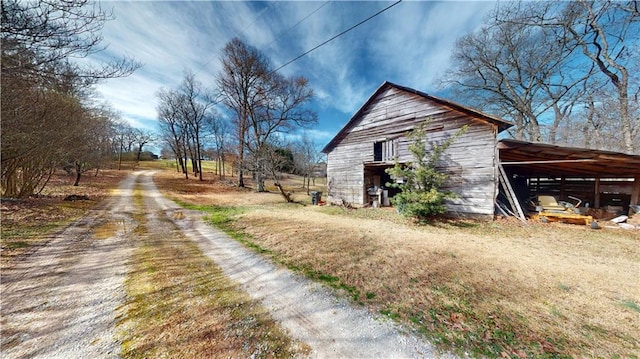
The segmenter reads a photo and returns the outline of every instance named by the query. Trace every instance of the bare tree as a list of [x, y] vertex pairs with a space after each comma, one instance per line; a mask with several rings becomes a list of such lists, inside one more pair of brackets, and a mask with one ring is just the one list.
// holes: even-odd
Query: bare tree
[[74, 145], [69, 147], [65, 152], [66, 161], [64, 169], [70, 174], [75, 174], [75, 179], [74, 186], [78, 186], [81, 179], [82, 174], [92, 169], [96, 169], [96, 175], [103, 164], [111, 160], [113, 146], [112, 141], [117, 140], [115, 133], [114, 120], [110, 116], [110, 112], [106, 112], [99, 109], [88, 109], [81, 114], [81, 126], [78, 126], [71, 139]]
[[180, 95], [179, 111], [183, 119], [187, 126], [188, 132], [190, 134], [192, 147], [194, 152], [192, 158], [195, 158], [194, 168], [198, 175], [201, 182], [203, 180], [202, 173], [202, 153], [203, 146], [202, 141], [204, 137], [209, 116], [213, 116], [212, 112], [212, 108], [215, 104], [215, 100], [211, 94], [205, 90], [200, 82], [195, 79], [195, 75], [190, 72], [186, 72], [182, 85], [179, 87]]
[[121, 170], [122, 166], [123, 156], [125, 152], [130, 152], [133, 144], [135, 142], [133, 133], [134, 129], [127, 123], [118, 118], [114, 125], [114, 147], [117, 154], [118, 164], [118, 170]]
[[554, 33], [548, 30], [534, 27], [518, 22], [506, 22], [502, 20], [516, 17], [521, 13], [527, 13], [538, 3], [524, 4], [518, 3], [497, 9], [483, 28], [458, 40], [453, 52], [453, 66], [446, 74], [443, 80], [443, 84], [450, 85], [470, 103], [485, 110], [513, 120], [515, 124], [515, 138], [538, 142], [543, 140], [543, 125], [539, 119], [551, 111], [554, 118], [548, 130], [547, 141], [554, 142], [557, 128], [571, 110], [581, 93], [579, 84], [590, 74], [576, 73], [571, 65], [571, 52], [557, 45]]
[[[597, 67], [610, 81], [616, 90], [617, 99], [619, 103], [619, 113], [624, 145], [627, 152], [632, 153], [637, 150], [634, 137], [640, 129], [640, 117], [632, 118], [629, 107], [630, 79], [629, 66], [637, 66], [638, 52], [638, 40], [640, 40], [640, 15], [637, 2], [618, 3], [609, 1], [595, 2], [582, 0], [570, 4], [565, 21], [561, 23], [562, 34], [567, 37], [568, 46], [578, 46], [584, 55], [592, 61]], [[634, 83], [638, 84], [636, 76]]]
[[[235, 38], [226, 45], [221, 61], [223, 69], [218, 76], [218, 84], [223, 103], [230, 110], [232, 121], [235, 126], [238, 143], [239, 171], [238, 186], [244, 186], [243, 169], [250, 168], [254, 173], [257, 191], [264, 191], [264, 181], [266, 176], [277, 172], [273, 166], [275, 159], [273, 142], [281, 140], [280, 135], [316, 122], [316, 114], [307, 107], [314, 94], [308, 84], [308, 80], [303, 77], [295, 77], [287, 78], [273, 71], [267, 58], [256, 49]], [[245, 150], [250, 154], [251, 162], [246, 161]], [[283, 190], [279, 187], [286, 200], [290, 200]]]
[[244, 187], [245, 151], [247, 136], [251, 123], [251, 118], [256, 116], [255, 109], [261, 106], [260, 101], [264, 100], [264, 96], [261, 90], [266, 82], [270, 71], [270, 65], [266, 57], [255, 48], [246, 44], [236, 37], [226, 44], [221, 58], [222, 70], [218, 75], [217, 80], [218, 87], [221, 94], [222, 102], [232, 113], [231, 118], [234, 126], [237, 143], [238, 169], [238, 187]]
[[[3, 83], [1, 94], [2, 98], [1, 164], [3, 197], [21, 198], [29, 196], [42, 190], [43, 186], [56, 167], [62, 164], [66, 150], [78, 146], [75, 132], [82, 128], [80, 120], [84, 111], [79, 101], [71, 96], [62, 93], [34, 89], [28, 86], [18, 89], [12, 88], [16, 83]], [[59, 127], [61, 117], [66, 119], [66, 127], [63, 134]]]
[[226, 173], [226, 163], [229, 140], [229, 135], [230, 127], [229, 123], [219, 116], [210, 116], [208, 119], [208, 128], [210, 129], [213, 140], [216, 162], [216, 169], [218, 176], [225, 177]]
[[127, 76], [142, 65], [131, 58], [118, 59], [104, 64], [99, 68], [82, 66], [67, 60], [74, 58], [83, 58], [103, 50], [107, 47], [101, 44], [103, 39], [100, 33], [106, 21], [113, 19], [113, 15], [105, 11], [97, 4], [90, 0], [61, 1], [49, 0], [2, 0], [2, 77], [28, 77], [41, 82], [50, 82], [52, 78], [62, 76], [68, 73], [73, 73], [87, 85], [101, 79]]
[[307, 194], [309, 194], [311, 179], [314, 175], [314, 170], [321, 157], [321, 153], [316, 144], [311, 140], [307, 134], [303, 134], [301, 138], [294, 144], [293, 148], [296, 171], [303, 176], [303, 188], [305, 188], [305, 182], [306, 186]]
[[150, 131], [142, 129], [134, 129], [132, 134], [136, 148], [136, 161], [140, 161], [142, 153], [144, 146], [155, 141], [156, 139], [156, 134]]
[[303, 77], [291, 78], [286, 78], [274, 73], [264, 87], [258, 91], [262, 98], [261, 105], [253, 109], [254, 116], [250, 117], [251, 136], [247, 142], [247, 148], [251, 153], [255, 161], [254, 168], [257, 191], [264, 191], [264, 175], [272, 171], [264, 168], [271, 163], [263, 159], [269, 158], [270, 144], [274, 137], [302, 127], [307, 127], [317, 121], [316, 114], [306, 106], [313, 96], [313, 91], [309, 88], [307, 79]]
[[207, 125], [210, 121], [210, 117], [214, 116], [212, 108], [215, 103], [213, 96], [207, 91], [191, 72], [186, 72], [182, 84], [174, 91], [162, 90], [157, 94], [161, 101], [158, 110], [161, 126], [161, 130], [169, 140], [169, 145], [176, 149], [176, 156], [183, 155], [184, 159], [183, 169], [188, 179], [188, 175], [186, 171], [187, 151], [191, 160], [194, 172], [202, 182], [202, 159], [203, 141], [207, 131]]
[[177, 162], [176, 169], [184, 174], [188, 180], [188, 175], [186, 159], [186, 150], [184, 147], [184, 139], [186, 136], [186, 125], [179, 114], [179, 94], [176, 90], [161, 89], [158, 93], [159, 104], [157, 109], [161, 136], [174, 153]]
[[[620, 119], [620, 109], [617, 97], [601, 93], [597, 90], [593, 93], [588, 95], [582, 109], [573, 113], [569, 118], [569, 121], [559, 129], [560, 142], [573, 146], [623, 152], [627, 151], [620, 135], [623, 131]], [[640, 108], [637, 102], [630, 103], [629, 111], [636, 116], [640, 116]], [[637, 144], [640, 140], [640, 131], [635, 131], [633, 141]], [[596, 103], [596, 98], [599, 98], [598, 103]]]
[[133, 72], [140, 64], [130, 59], [124, 58], [97, 68], [82, 66], [73, 59], [82, 58], [102, 50], [100, 32], [104, 23], [112, 17], [90, 1], [2, 0], [1, 42], [2, 132], [2, 195], [9, 197], [26, 197], [41, 190], [54, 169], [66, 161], [68, 154], [92, 137], [78, 135], [92, 125], [88, 100], [90, 86], [103, 79], [125, 76]]
[[600, 81], [595, 74], [605, 78], [613, 88], [613, 94], [617, 100], [620, 128], [625, 151], [631, 153], [637, 150], [635, 138], [640, 128], [640, 116], [633, 116], [630, 102], [637, 94], [640, 77], [632, 69], [638, 70], [638, 61], [640, 38], [640, 13], [637, 1], [618, 2], [614, 1], [594, 1], [580, 0], [569, 2], [545, 2], [537, 3], [527, 12], [522, 12], [502, 20], [506, 22], [553, 33], [552, 43], [562, 49], [566, 53], [571, 53], [573, 62], [581, 65], [581, 68], [590, 68], [589, 64], [598, 70], [588, 73], [584, 80], [590, 82], [592, 87], [593, 81]]

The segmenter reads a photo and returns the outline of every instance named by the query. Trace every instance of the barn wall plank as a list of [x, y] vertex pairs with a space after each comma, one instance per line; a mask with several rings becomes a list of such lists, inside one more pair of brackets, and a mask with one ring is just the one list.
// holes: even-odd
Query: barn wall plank
[[411, 141], [407, 136], [407, 132], [428, 120], [428, 142], [438, 143], [452, 137], [463, 126], [468, 125], [467, 131], [458, 138], [444, 153], [437, 168], [449, 175], [445, 188], [456, 193], [459, 197], [448, 202], [447, 207], [451, 212], [463, 215], [486, 215], [493, 214], [495, 197], [497, 188], [496, 153], [496, 127], [482, 119], [475, 118], [459, 111], [439, 104], [424, 97], [409, 93], [394, 87], [389, 87], [386, 91], [382, 91], [360, 114], [351, 127], [338, 144], [328, 154], [327, 174], [330, 185], [329, 200], [333, 202], [345, 201], [350, 203], [363, 205], [366, 198], [363, 187], [364, 173], [364, 163], [374, 161], [373, 148], [376, 141], [395, 139], [397, 144], [397, 160], [402, 163], [414, 161], [408, 150]]

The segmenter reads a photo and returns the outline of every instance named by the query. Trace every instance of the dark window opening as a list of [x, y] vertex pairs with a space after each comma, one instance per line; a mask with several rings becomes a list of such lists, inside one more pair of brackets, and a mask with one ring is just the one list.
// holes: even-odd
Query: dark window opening
[[375, 143], [374, 144], [374, 161], [382, 161], [382, 142], [377, 142]]
[[394, 161], [396, 157], [397, 145], [397, 140], [388, 140], [386, 141], [374, 142], [374, 161]]

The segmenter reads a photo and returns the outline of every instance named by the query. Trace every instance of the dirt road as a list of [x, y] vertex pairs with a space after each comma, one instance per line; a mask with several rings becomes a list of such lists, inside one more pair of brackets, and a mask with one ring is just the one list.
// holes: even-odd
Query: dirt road
[[205, 224], [199, 212], [185, 210], [161, 195], [152, 181], [153, 172], [134, 172], [122, 184], [115, 196], [85, 218], [69, 228], [16, 266], [2, 273], [2, 357], [15, 358], [107, 358], [118, 357], [120, 344], [114, 340], [115, 319], [125, 299], [123, 287], [128, 269], [127, 262], [133, 248], [132, 231], [137, 225], [134, 220], [133, 188], [137, 182], [144, 191], [144, 213], [148, 216], [166, 216], [233, 280], [239, 283], [254, 299], [259, 300], [293, 337], [308, 344], [312, 349], [311, 356], [321, 358], [347, 357], [351, 358], [394, 357], [440, 357], [429, 344], [412, 335], [406, 334], [393, 324], [362, 309], [355, 309], [344, 299], [337, 298], [328, 290], [273, 264], [230, 239], [222, 232]]
[[139, 173], [134, 173], [123, 181], [115, 196], [108, 200], [100, 207], [56, 236], [48, 243], [14, 266], [2, 272], [1, 281], [1, 348], [3, 358], [85, 358], [118, 357], [120, 345], [114, 341], [114, 325], [117, 309], [125, 300], [123, 287], [132, 246], [127, 237], [135, 226], [132, 217], [133, 210], [133, 188]]

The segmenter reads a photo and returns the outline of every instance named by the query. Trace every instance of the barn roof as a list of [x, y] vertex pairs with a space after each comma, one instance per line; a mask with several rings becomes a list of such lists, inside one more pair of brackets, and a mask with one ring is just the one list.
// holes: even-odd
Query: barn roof
[[499, 141], [498, 145], [500, 161], [509, 172], [528, 177], [560, 177], [591, 178], [632, 178], [640, 176], [640, 155], [633, 155], [615, 152], [590, 149], [567, 147], [549, 144], [535, 143], [509, 139], [504, 139]]
[[391, 87], [416, 95], [435, 102], [443, 106], [448, 107], [453, 109], [496, 125], [498, 126], [499, 132], [504, 130], [512, 126], [512, 123], [465, 106], [427, 94], [423, 92], [407, 87], [398, 85], [387, 81], [385, 81], [370, 97], [351, 118], [341, 130], [337, 134], [321, 151], [328, 154], [347, 134], [349, 130], [354, 124], [357, 119], [361, 114], [380, 93]]

